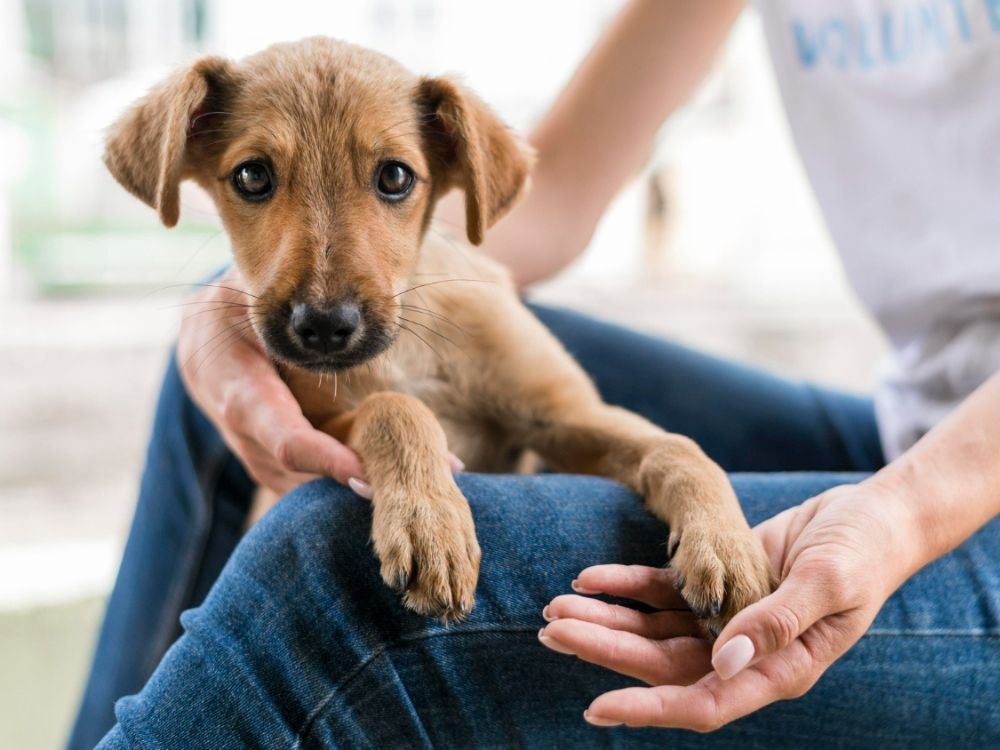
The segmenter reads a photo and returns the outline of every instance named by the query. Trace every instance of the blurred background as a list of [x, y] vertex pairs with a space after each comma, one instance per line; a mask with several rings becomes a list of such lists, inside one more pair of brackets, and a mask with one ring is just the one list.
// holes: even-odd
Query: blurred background
[[[180, 226], [170, 231], [107, 175], [100, 161], [102, 131], [121, 110], [174, 67], [205, 51], [239, 58], [274, 42], [320, 33], [386, 51], [420, 73], [457, 73], [518, 128], [529, 129], [623, 0], [357, 0], [322, 3], [294, 0], [272, 3], [229, 0], [0, 0], [0, 665], [0, 748], [56, 748], [67, 734], [128, 526], [159, 378], [189, 285], [227, 261], [227, 243], [208, 201], [193, 188], [184, 192]], [[848, 291], [790, 141], [757, 19], [749, 10], [739, 22], [709, 79], [690, 103], [665, 125], [646, 167], [615, 201], [586, 254], [566, 272], [532, 291], [536, 298], [588, 310], [713, 351], [845, 388], [866, 391], [882, 342]]]

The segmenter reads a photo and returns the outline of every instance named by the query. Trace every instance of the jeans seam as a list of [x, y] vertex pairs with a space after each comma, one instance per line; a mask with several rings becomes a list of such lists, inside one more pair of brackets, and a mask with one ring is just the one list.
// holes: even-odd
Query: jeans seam
[[460, 630], [442, 631], [431, 631], [427, 630], [403, 636], [390, 643], [382, 645], [376, 649], [336, 685], [327, 694], [308, 715], [296, 735], [295, 748], [301, 748], [308, 737], [317, 718], [324, 713], [328, 705], [338, 693], [343, 691], [349, 684], [376, 660], [399, 646], [422, 641], [445, 637], [473, 635], [487, 633], [537, 633], [537, 626], [528, 626], [481, 625]]
[[965, 630], [895, 630], [887, 629], [885, 630], [876, 630], [867, 632], [864, 637], [902, 637], [925, 638], [972, 638], [992, 640], [1000, 640], [1000, 631], [983, 629]]

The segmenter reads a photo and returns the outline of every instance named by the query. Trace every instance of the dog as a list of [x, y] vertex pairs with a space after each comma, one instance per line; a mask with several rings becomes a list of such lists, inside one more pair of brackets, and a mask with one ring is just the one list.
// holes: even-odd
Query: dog
[[511, 472], [532, 452], [555, 470], [605, 476], [625, 484], [644, 498], [649, 510], [668, 525], [667, 555], [685, 599], [709, 634], [716, 634], [735, 613], [773, 591], [777, 578], [758, 539], [749, 528], [725, 473], [689, 438], [667, 432], [633, 413], [603, 403], [594, 385], [549, 331], [523, 305], [506, 270], [465, 243], [430, 230], [437, 199], [455, 188], [464, 190], [466, 237], [473, 246], [526, 190], [533, 154], [478, 97], [450, 78], [418, 77], [387, 57], [340, 41], [318, 37], [271, 47], [239, 62], [206, 56], [151, 90], [109, 129], [104, 160], [112, 175], [172, 228], [179, 218], [179, 184], [191, 178], [213, 198], [231, 242], [234, 260], [245, 281], [250, 323], [312, 424], [358, 452], [373, 491], [372, 538], [382, 577], [412, 611], [447, 622], [463, 619], [472, 609], [481, 555], [470, 510], [449, 469], [449, 448], [474, 472]]

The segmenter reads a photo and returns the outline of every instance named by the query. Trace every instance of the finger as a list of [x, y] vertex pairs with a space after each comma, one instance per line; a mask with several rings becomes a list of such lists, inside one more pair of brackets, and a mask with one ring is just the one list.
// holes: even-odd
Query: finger
[[786, 648], [821, 618], [839, 611], [839, 593], [831, 576], [815, 566], [808, 568], [800, 566], [793, 569], [775, 592], [738, 613], [725, 627], [716, 642], [713, 651], [713, 666], [720, 677], [727, 680], [762, 658]]
[[635, 600], [656, 608], [663, 609], [667, 608], [688, 609], [687, 605], [677, 590], [673, 572], [667, 569], [636, 565], [607, 564], [589, 567], [581, 572], [572, 585], [574, 590], [582, 594], [595, 594], [600, 593]]
[[449, 453], [449, 465], [452, 472], [455, 473], [461, 472], [465, 470], [465, 466], [464, 462], [453, 453]]
[[280, 496], [284, 495], [307, 482], [319, 478], [319, 475], [284, 471], [267, 451], [252, 441], [239, 441], [233, 451], [238, 457], [256, 483], [266, 487]]
[[333, 477], [345, 485], [350, 478], [366, 479], [357, 454], [330, 436], [315, 429], [304, 417], [300, 407], [282, 380], [274, 373], [262, 372], [254, 379], [252, 387], [244, 388], [237, 397], [234, 420], [243, 431], [251, 436], [270, 454], [284, 471]]
[[691, 611], [659, 611], [652, 613], [643, 613], [631, 608], [604, 602], [596, 599], [573, 595], [562, 595], [555, 598], [543, 611], [543, 617], [550, 622], [560, 619], [572, 619], [584, 621], [603, 626], [610, 629], [632, 633], [646, 638], [663, 639], [681, 636], [697, 637], [701, 635], [701, 631]]
[[736, 679], [726, 682], [711, 674], [689, 686], [659, 685], [651, 688], [633, 687], [605, 693], [594, 700], [583, 715], [587, 721], [598, 726], [613, 726], [619, 724], [689, 729], [700, 732], [714, 731], [724, 725], [780, 699], [780, 692], [763, 673], [751, 668]]
[[709, 642], [699, 638], [681, 637], [662, 640], [652, 640], [632, 633], [614, 630], [593, 623], [577, 620], [561, 619], [553, 622], [540, 631], [539, 638], [544, 645], [562, 653], [573, 654], [583, 660], [644, 681], [651, 684], [688, 684], [699, 679], [711, 670]]
[[315, 474], [332, 477], [343, 484], [347, 484], [351, 478], [364, 481], [364, 471], [356, 453], [331, 437], [307, 425], [290, 429], [286, 432], [276, 434], [269, 446], [281, 466], [289, 471]]

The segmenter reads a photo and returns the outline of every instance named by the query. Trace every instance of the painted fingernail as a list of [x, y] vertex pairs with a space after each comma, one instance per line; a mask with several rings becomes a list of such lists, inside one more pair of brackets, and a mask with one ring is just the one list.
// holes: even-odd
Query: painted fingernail
[[571, 588], [578, 593], [588, 595], [592, 595], [600, 593], [599, 591], [588, 589], [580, 585], [575, 578], [571, 583]]
[[449, 458], [451, 470], [456, 473], [461, 472], [465, 470], [465, 465], [463, 461], [453, 454], [450, 454]]
[[550, 606], [544, 606], [542, 613], [543, 617], [546, 621], [551, 622], [559, 618], [552, 613]]
[[739, 635], [734, 637], [721, 647], [712, 660], [713, 667], [718, 675], [724, 680], [728, 680], [740, 672], [748, 665], [755, 655], [755, 648], [752, 641], [746, 635]]
[[544, 633], [544, 629], [540, 629], [538, 635], [538, 639], [543, 645], [552, 650], [559, 653], [569, 655], [574, 655], [576, 653]]
[[371, 500], [373, 497], [372, 487], [367, 483], [355, 477], [348, 478], [348, 486], [357, 494], [362, 497]]
[[604, 727], [620, 726], [622, 722], [603, 718], [592, 714], [588, 710], [583, 713], [584, 720], [595, 726]]

